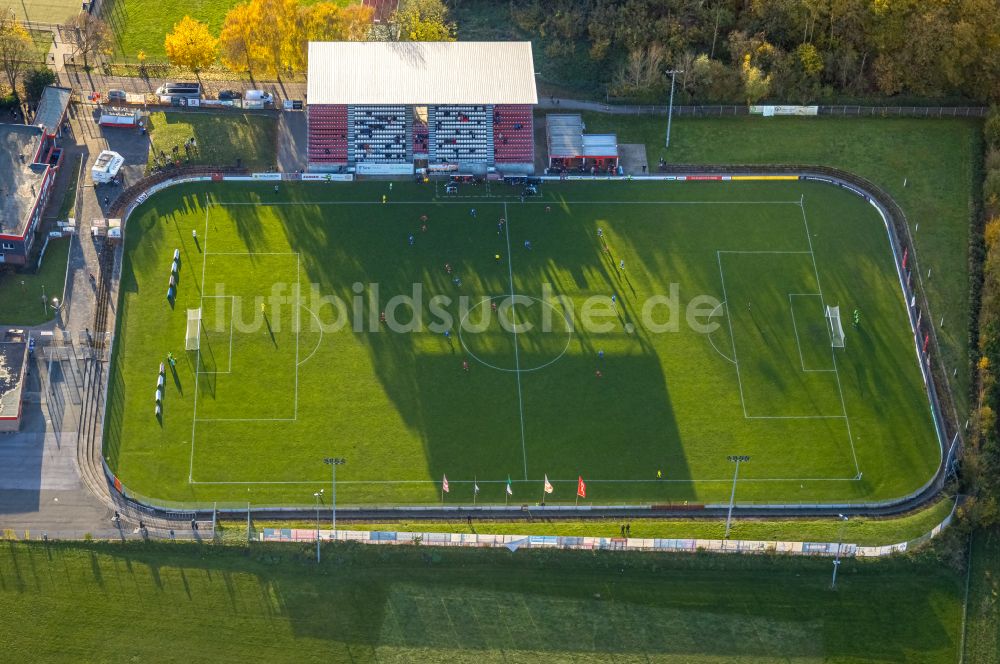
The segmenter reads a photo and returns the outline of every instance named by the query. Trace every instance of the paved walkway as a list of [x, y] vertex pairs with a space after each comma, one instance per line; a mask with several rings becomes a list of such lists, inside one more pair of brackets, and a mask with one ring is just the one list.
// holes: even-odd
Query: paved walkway
[[307, 165], [307, 130], [306, 113], [302, 111], [281, 112], [279, 116], [277, 136], [277, 158], [279, 170], [286, 173], [293, 173], [299, 170], [304, 170]]

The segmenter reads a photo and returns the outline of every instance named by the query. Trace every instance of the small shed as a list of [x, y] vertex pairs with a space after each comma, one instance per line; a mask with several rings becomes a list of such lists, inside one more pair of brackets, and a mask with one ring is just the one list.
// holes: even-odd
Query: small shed
[[546, 128], [549, 168], [560, 171], [568, 169], [580, 170], [582, 172], [612, 170], [618, 165], [618, 147], [616, 134], [586, 134], [582, 116], [578, 114], [548, 114], [546, 118]]

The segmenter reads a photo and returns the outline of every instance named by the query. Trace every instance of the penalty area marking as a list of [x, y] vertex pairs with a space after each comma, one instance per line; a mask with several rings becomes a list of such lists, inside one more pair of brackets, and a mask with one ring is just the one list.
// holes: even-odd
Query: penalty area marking
[[[726, 360], [734, 364], [736, 364], [735, 360], [731, 358], [721, 351], [715, 343], [711, 333], [706, 334], [714, 350], [722, 357]], [[716, 306], [709, 315], [709, 319], [715, 316], [716, 312], [726, 304], [725, 300], [716, 305]]]
[[296, 364], [300, 366], [309, 360], [318, 350], [322, 342], [323, 336], [322, 323], [317, 314], [307, 307], [300, 303], [300, 307], [309, 313], [317, 323], [317, 328], [319, 332], [319, 338], [313, 349], [307, 357]]

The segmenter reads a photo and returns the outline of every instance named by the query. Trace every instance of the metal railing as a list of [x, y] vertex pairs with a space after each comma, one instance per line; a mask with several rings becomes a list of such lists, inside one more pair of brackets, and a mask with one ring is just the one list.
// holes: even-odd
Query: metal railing
[[[956, 117], [985, 117], [989, 109], [985, 106], [888, 106], [866, 105], [818, 105], [817, 116], [892, 117], [920, 117], [933, 118]], [[543, 98], [538, 105], [546, 110], [577, 110], [626, 115], [668, 115], [668, 105], [637, 105], [606, 103], [570, 99], [554, 98], [547, 99]], [[750, 115], [750, 108], [745, 105], [673, 105], [673, 115], [681, 117], [730, 117]], [[793, 116], [797, 117], [816, 117], [814, 116]]]

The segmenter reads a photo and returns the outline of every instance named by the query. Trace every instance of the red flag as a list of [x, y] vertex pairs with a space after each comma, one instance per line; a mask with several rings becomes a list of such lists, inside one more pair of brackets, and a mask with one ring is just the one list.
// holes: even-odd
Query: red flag
[[449, 484], [446, 475], [443, 475], [442, 491], [446, 493], [450, 492], [449, 491]]
[[581, 476], [578, 476], [578, 481], [577, 496], [586, 498], [586, 485], [584, 481]]

